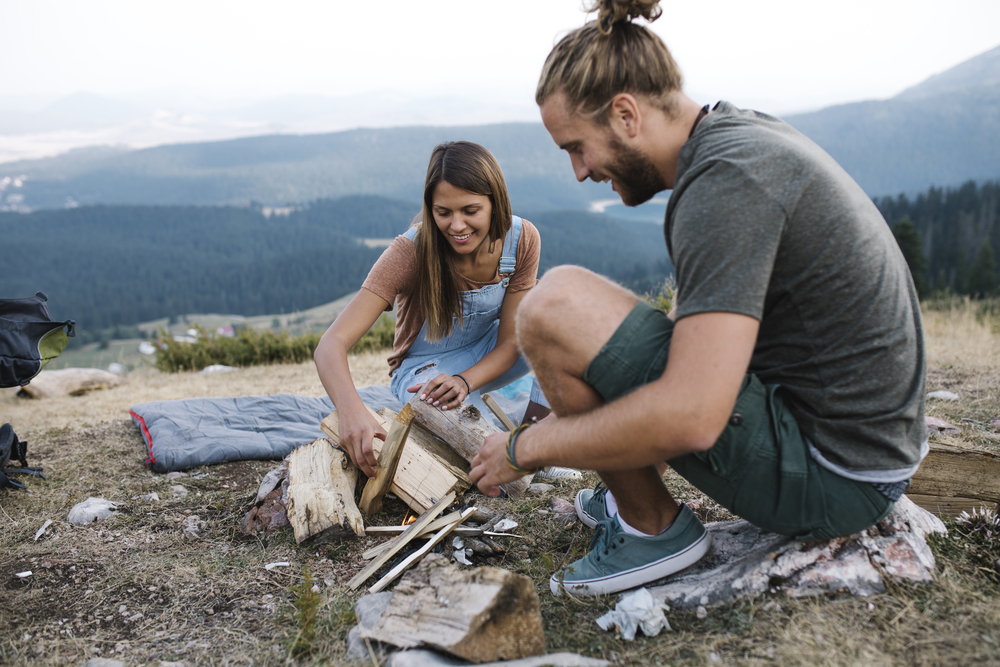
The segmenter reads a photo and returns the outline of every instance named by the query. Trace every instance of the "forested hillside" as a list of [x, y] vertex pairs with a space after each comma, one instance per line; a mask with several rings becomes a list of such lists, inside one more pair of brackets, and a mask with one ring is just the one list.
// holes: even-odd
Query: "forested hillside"
[[984, 295], [995, 293], [998, 284], [995, 252], [1000, 246], [1000, 182], [992, 181], [979, 185], [970, 181], [960, 187], [952, 188], [933, 187], [912, 199], [903, 195], [876, 200], [878, 207], [892, 226], [909, 261], [916, 282], [926, 293], [932, 290]]
[[[7, 252], [0, 278], [0, 297], [27, 296], [41, 290], [50, 296], [50, 311], [55, 319], [76, 319], [81, 329], [93, 331], [188, 313], [229, 313], [247, 316], [294, 312], [329, 302], [359, 288], [382, 249], [366, 247], [359, 239], [392, 237], [406, 230], [420, 205], [378, 197], [355, 196], [336, 200], [322, 200], [286, 216], [265, 217], [257, 207], [194, 207], [89, 206], [66, 210], [44, 210], [28, 214], [0, 213], [0, 237]], [[538, 226], [542, 236], [542, 270], [563, 263], [581, 264], [641, 290], [650, 289], [670, 273], [661, 228], [657, 225], [621, 222], [595, 213], [547, 211], [524, 216]]]

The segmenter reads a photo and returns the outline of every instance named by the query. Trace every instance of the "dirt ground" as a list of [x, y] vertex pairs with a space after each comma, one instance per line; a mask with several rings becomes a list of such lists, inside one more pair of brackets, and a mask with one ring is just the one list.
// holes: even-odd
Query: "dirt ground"
[[[78, 665], [93, 657], [115, 658], [129, 665], [159, 665], [163, 662], [215, 665], [339, 664], [348, 662], [344, 638], [354, 623], [353, 595], [344, 585], [362, 566], [360, 552], [379, 541], [373, 538], [300, 550], [288, 531], [257, 538], [243, 536], [236, 525], [250, 505], [262, 477], [277, 464], [270, 461], [238, 462], [192, 470], [176, 480], [144, 470], [142, 437], [127, 415], [129, 406], [145, 401], [208, 396], [254, 395], [283, 392], [314, 396], [324, 393], [311, 363], [292, 366], [259, 367], [212, 375], [135, 372], [126, 385], [81, 396], [42, 400], [19, 398], [14, 390], [0, 390], [0, 423], [9, 421], [28, 444], [29, 464], [45, 466], [46, 480], [26, 479], [31, 493], [0, 492], [0, 665]], [[599, 629], [593, 620], [615, 605], [616, 596], [584, 600], [550, 596], [547, 578], [562, 563], [586, 552], [591, 531], [578, 524], [563, 528], [549, 511], [552, 496], [571, 501], [576, 491], [597, 481], [589, 472], [583, 482], [557, 484], [553, 492], [514, 501], [468, 496], [519, 521], [521, 539], [502, 542], [503, 551], [477, 560], [525, 574], [537, 584], [549, 652], [572, 651], [625, 664], [780, 664], [883, 665], [1000, 664], [1000, 589], [995, 565], [979, 557], [991, 544], [974, 546], [959, 533], [933, 543], [938, 562], [937, 582], [928, 586], [891, 582], [887, 593], [862, 600], [844, 595], [797, 601], [778, 596], [712, 608], [703, 620], [688, 612], [669, 612], [673, 631], [627, 643]], [[1000, 417], [1000, 340], [994, 320], [978, 316], [976, 307], [962, 304], [950, 310], [926, 312], [929, 390], [946, 389], [960, 394], [958, 402], [929, 402], [928, 413], [962, 426], [962, 434], [946, 441], [995, 451], [1000, 440], [987, 422]], [[302, 628], [294, 612], [305, 582], [319, 591], [319, 608], [310, 651], [291, 652]], [[98, 524], [80, 528], [65, 522], [69, 508], [91, 496], [122, 503], [118, 515]], [[351, 359], [357, 386], [386, 382], [383, 355], [365, 355]], [[705, 521], [731, 517], [668, 472], [668, 483], [681, 499], [700, 500], [699, 512]], [[400, 523], [406, 507], [391, 500], [372, 523]], [[204, 521], [198, 539], [184, 539], [183, 523]], [[188, 494], [176, 498], [169, 487], [182, 485]], [[35, 536], [46, 520], [53, 521], [43, 535]], [[264, 565], [284, 561], [291, 565], [266, 569]], [[155, 491], [160, 501], [140, 498]]]

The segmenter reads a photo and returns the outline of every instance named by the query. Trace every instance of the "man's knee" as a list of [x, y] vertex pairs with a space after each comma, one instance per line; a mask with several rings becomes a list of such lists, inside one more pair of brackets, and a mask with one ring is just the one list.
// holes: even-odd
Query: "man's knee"
[[517, 336], [522, 349], [530, 347], [537, 341], [550, 339], [572, 322], [572, 312], [582, 306], [575, 302], [585, 298], [586, 282], [599, 277], [583, 267], [563, 265], [548, 270], [537, 284], [524, 298], [519, 305], [517, 316]]

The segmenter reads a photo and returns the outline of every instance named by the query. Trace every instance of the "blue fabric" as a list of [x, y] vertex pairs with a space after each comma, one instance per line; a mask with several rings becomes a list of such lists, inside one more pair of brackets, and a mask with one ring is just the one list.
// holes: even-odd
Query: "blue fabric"
[[[238, 460], [281, 460], [297, 447], [324, 436], [319, 423], [335, 408], [328, 397], [309, 397], [285, 394], [231, 398], [197, 398], [136, 404], [130, 411], [134, 421], [139, 427], [146, 446], [146, 466], [161, 473]], [[361, 388], [358, 393], [365, 403], [375, 409], [386, 407], [398, 412], [402, 407], [386, 385]]]
[[[498, 334], [500, 314], [510, 275], [515, 271], [517, 247], [522, 228], [522, 220], [514, 215], [511, 228], [505, 240], [500, 266], [501, 282], [462, 293], [463, 309], [463, 322], [459, 328], [457, 315], [453, 322], [452, 334], [434, 342], [427, 340], [426, 321], [407, 356], [393, 374], [390, 386], [399, 403], [407, 403], [413, 395], [407, 391], [409, 387], [423, 383], [442, 373], [453, 375], [461, 373], [477, 363], [495, 347]], [[530, 370], [523, 355], [508, 372], [499, 378], [471, 393], [464, 401], [474, 405], [500, 425], [481, 398], [481, 394], [496, 390], [526, 375]], [[404, 235], [412, 240], [417, 230], [414, 226]], [[516, 423], [521, 416], [510, 414]]]

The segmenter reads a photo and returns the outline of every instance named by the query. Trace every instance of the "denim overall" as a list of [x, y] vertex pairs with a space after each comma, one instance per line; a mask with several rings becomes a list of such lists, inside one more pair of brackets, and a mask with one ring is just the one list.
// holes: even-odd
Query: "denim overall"
[[[522, 228], [522, 219], [512, 215], [512, 225], [504, 241], [504, 248], [499, 267], [501, 282], [474, 290], [462, 292], [463, 320], [460, 327], [456, 315], [453, 319], [452, 334], [435, 342], [427, 341], [425, 322], [417, 338], [399, 367], [393, 372], [390, 388], [403, 405], [415, 395], [406, 391], [408, 387], [426, 382], [442, 373], [452, 375], [463, 372], [478, 362], [496, 346], [501, 309], [509, 280], [515, 269], [517, 247]], [[531, 371], [522, 355], [512, 368], [499, 378], [471, 393], [464, 401], [477, 406], [483, 414], [493, 416], [480, 397], [480, 393], [487, 393], [509, 384]], [[417, 228], [413, 227], [403, 235], [414, 240]]]

